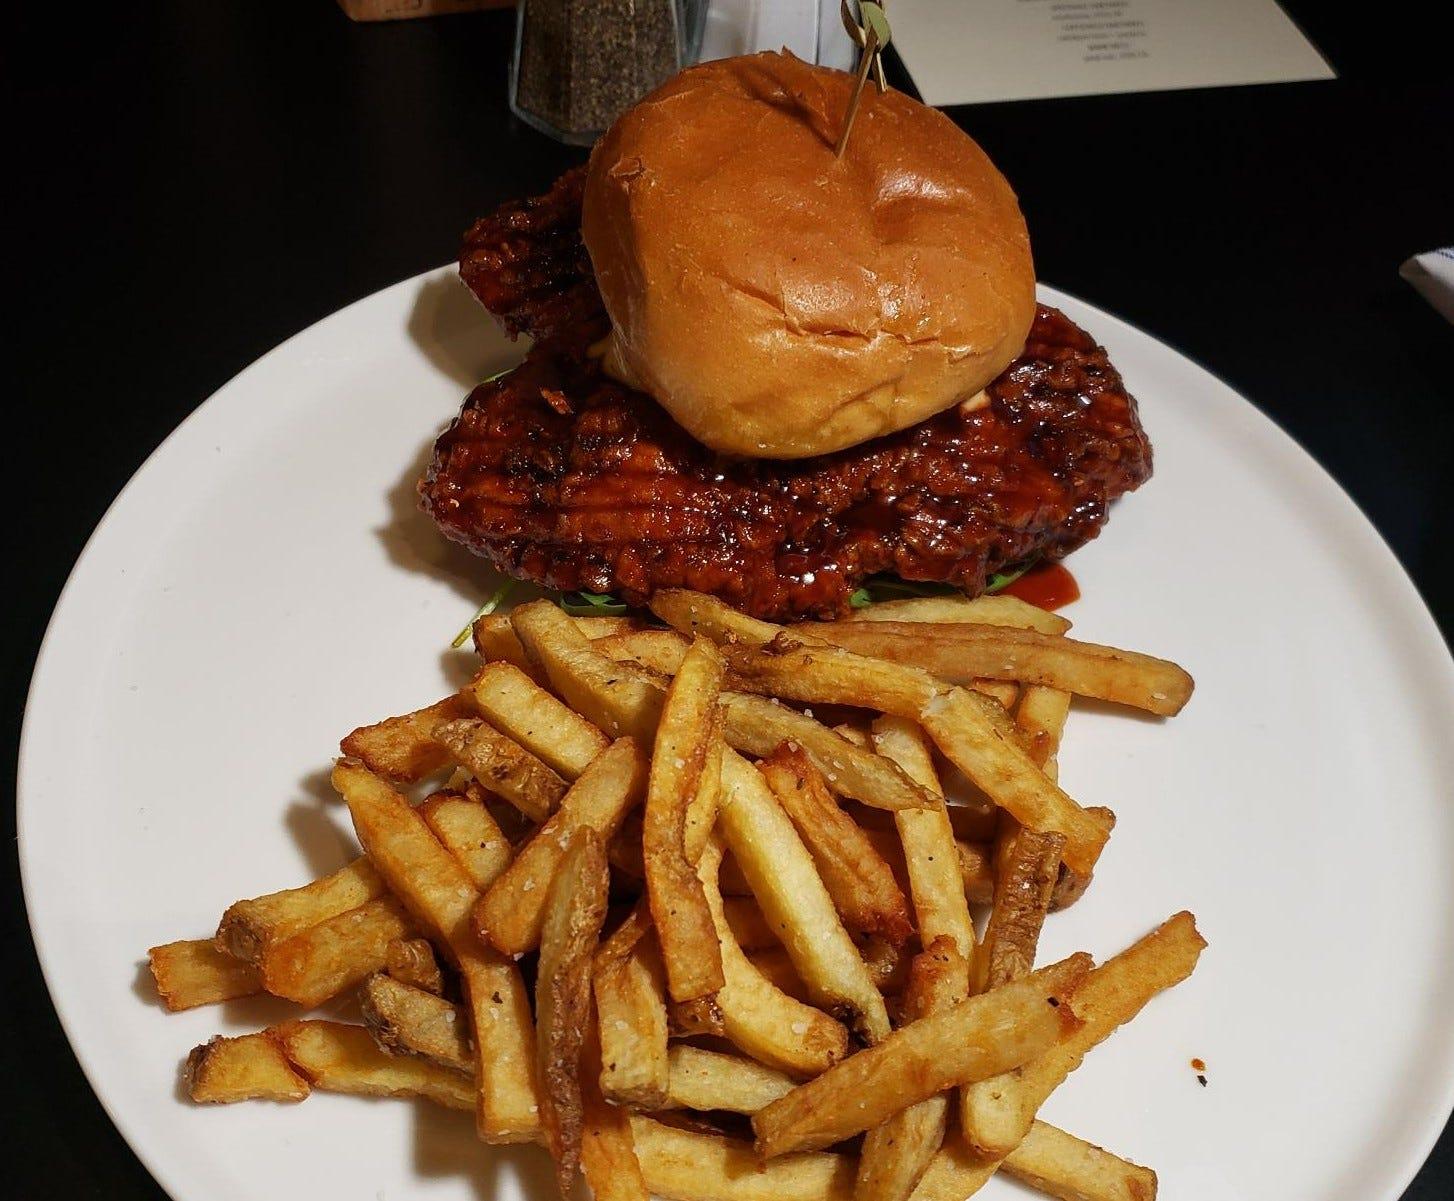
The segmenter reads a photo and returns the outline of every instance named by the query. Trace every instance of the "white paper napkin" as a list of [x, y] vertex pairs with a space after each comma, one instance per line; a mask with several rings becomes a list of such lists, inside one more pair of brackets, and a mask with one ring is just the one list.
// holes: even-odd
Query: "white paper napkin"
[[1454, 247], [1444, 247], [1414, 256], [1406, 261], [1400, 268], [1400, 275], [1414, 287], [1448, 321], [1454, 324]]

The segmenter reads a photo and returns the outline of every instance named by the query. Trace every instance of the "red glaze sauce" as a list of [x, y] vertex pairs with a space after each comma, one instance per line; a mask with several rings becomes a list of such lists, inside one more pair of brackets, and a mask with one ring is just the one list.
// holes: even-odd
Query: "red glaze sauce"
[[1041, 609], [1054, 610], [1074, 602], [1081, 596], [1077, 582], [1067, 568], [1056, 561], [1035, 566], [1002, 590], [1004, 594], [1012, 595]]

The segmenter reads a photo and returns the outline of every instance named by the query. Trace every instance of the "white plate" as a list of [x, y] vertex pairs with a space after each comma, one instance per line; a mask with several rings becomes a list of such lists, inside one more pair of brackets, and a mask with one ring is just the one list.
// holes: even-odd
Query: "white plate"
[[[91, 1083], [129, 1143], [176, 1201], [312, 1201], [319, 1197], [459, 1199], [553, 1195], [538, 1151], [493, 1152], [474, 1141], [468, 1118], [413, 1105], [317, 1095], [302, 1106], [193, 1107], [180, 1099], [177, 1068], [187, 1049], [214, 1033], [254, 1029], [287, 1007], [255, 1000], [168, 1016], [157, 1006], [141, 965], [148, 945], [209, 934], [231, 900], [307, 880], [354, 854], [324, 775], [340, 735], [356, 724], [436, 699], [467, 657], [444, 649], [485, 589], [478, 563], [444, 543], [413, 507], [413, 485], [433, 432], [452, 415], [466, 386], [516, 355], [446, 271], [398, 284], [315, 325], [251, 366], [190, 417], [134, 477], [87, 547], [57, 607], [33, 682], [20, 759], [20, 848], [33, 929], [57, 1009]], [[1047, 1107], [1050, 1120], [1159, 1170], [1167, 1197], [1183, 1201], [1392, 1201], [1417, 1170], [1454, 1102], [1454, 805], [1454, 669], [1432, 621], [1385, 545], [1336, 485], [1266, 418], [1206, 372], [1107, 314], [1047, 290], [1045, 295], [1106, 343], [1140, 403], [1158, 455], [1155, 480], [1120, 505], [1105, 535], [1072, 559], [1086, 598], [1069, 611], [1083, 636], [1174, 657], [1194, 671], [1199, 689], [1185, 714], [1165, 724], [1099, 708], [1074, 712], [1061, 760], [1071, 795], [1115, 808], [1121, 819], [1088, 897], [1048, 925], [1045, 952], [1113, 952], [1180, 907], [1194, 909], [1211, 944], [1197, 973], [1096, 1053]], [[983, 1197], [1012, 1196], [1014, 1186], [992, 1181]], [[1188, 1062], [1207, 1061], [1206, 1088]]]

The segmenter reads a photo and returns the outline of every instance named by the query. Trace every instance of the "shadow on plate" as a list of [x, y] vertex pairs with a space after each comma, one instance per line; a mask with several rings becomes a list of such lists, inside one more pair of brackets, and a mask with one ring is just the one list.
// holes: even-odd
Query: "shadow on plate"
[[520, 359], [520, 348], [511, 343], [492, 318], [453, 273], [431, 276], [420, 284], [408, 322], [407, 333], [436, 369], [466, 390]]
[[[427, 467], [432, 453], [432, 440], [421, 447], [388, 495], [389, 521], [374, 531], [391, 562], [406, 571], [422, 573], [445, 583], [463, 598], [477, 604], [497, 588], [501, 577], [482, 559], [445, 537], [418, 505], [417, 484]], [[463, 609], [460, 616], [461, 625], [471, 614]]]
[[493, 1201], [512, 1194], [507, 1183], [515, 1182], [524, 1201], [545, 1201], [558, 1196], [552, 1162], [543, 1149], [533, 1146], [489, 1146], [482, 1144], [476, 1135], [471, 1115], [444, 1109], [423, 1101], [415, 1103], [414, 1169], [423, 1178], [449, 1177], [467, 1180], [479, 1201]]

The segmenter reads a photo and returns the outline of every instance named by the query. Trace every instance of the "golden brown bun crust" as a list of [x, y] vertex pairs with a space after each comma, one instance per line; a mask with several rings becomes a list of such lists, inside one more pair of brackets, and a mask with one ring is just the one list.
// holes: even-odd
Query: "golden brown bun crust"
[[833, 147], [851, 90], [852, 77], [782, 54], [766, 53], [698, 65], [673, 78], [618, 120], [592, 153], [584, 197], [583, 234], [613, 326], [607, 369], [652, 395], [696, 438], [720, 452], [756, 457], [793, 458], [834, 451], [917, 423], [984, 388], [1021, 352], [1034, 314], [1034, 275], [1027, 232], [1013, 192], [979, 146], [943, 115], [897, 92], [867, 88], [845, 156], [835, 161]]

